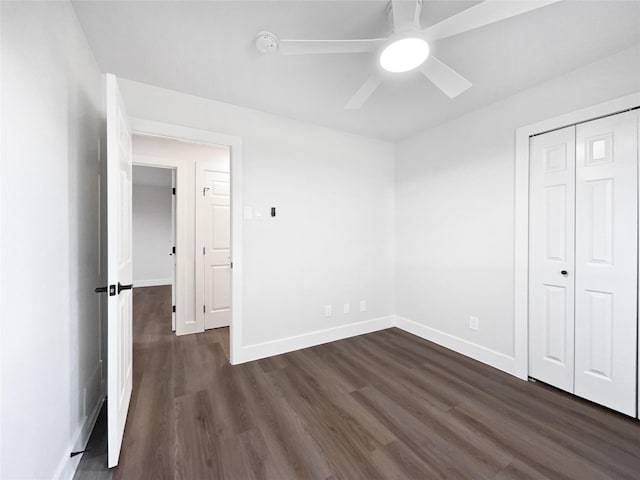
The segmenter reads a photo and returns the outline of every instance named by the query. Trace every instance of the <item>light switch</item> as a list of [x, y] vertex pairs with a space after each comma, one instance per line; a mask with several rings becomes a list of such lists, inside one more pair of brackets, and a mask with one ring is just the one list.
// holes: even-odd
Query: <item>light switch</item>
[[253, 208], [249, 206], [245, 206], [244, 209], [244, 219], [247, 220], [252, 220], [253, 218]]

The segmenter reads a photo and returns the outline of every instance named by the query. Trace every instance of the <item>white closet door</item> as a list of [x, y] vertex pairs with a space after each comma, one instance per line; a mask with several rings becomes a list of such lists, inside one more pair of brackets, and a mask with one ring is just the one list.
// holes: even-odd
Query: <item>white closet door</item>
[[574, 250], [575, 126], [530, 138], [530, 214], [529, 303], [529, 375], [542, 381], [567, 391], [573, 392], [574, 368]]
[[638, 238], [638, 167], [637, 110], [577, 125], [576, 134], [576, 263], [575, 394], [629, 415], [635, 416], [636, 404], [636, 385]]

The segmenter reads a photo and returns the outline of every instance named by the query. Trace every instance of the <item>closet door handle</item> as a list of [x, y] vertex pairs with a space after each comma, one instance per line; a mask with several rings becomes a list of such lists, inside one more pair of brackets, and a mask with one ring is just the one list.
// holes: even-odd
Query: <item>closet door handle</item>
[[562, 274], [560, 275], [567, 276], [568, 276], [568, 272], [566, 270], [562, 270], [560, 273]]

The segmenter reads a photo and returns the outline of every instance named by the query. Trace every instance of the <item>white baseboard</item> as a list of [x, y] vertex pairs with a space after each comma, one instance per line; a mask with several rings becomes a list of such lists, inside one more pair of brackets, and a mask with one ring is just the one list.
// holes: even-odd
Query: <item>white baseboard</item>
[[78, 438], [70, 445], [76, 445], [69, 448], [64, 458], [58, 467], [57, 474], [53, 477], [58, 480], [72, 480], [78, 467], [83, 454], [79, 454], [73, 457], [70, 456], [71, 452], [81, 450], [85, 448], [95, 424], [104, 401], [104, 395], [97, 404], [90, 415], [85, 418], [76, 436]]
[[355, 336], [395, 327], [505, 372], [516, 376], [516, 363], [515, 358], [510, 356], [441, 331], [418, 323], [405, 318], [392, 315], [327, 329], [257, 344], [247, 345], [234, 355], [233, 364], [238, 364], [298, 350]]
[[355, 336], [382, 330], [393, 327], [395, 322], [395, 316], [388, 316], [312, 332], [267, 342], [257, 344], [247, 345], [242, 348], [240, 352], [234, 352], [233, 364], [239, 364], [310, 347]]
[[157, 286], [172, 285], [173, 281], [171, 278], [165, 278], [163, 279], [158, 279], [138, 280], [134, 280], [134, 288], [139, 287], [148, 287]]
[[396, 317], [395, 326], [400, 329], [449, 349], [456, 352], [503, 371], [516, 376], [516, 363], [515, 358], [488, 348], [418, 323], [402, 317]]
[[66, 456], [61, 462], [57, 470], [57, 472], [53, 478], [59, 480], [72, 480], [78, 467], [81, 458], [81, 454], [74, 457], [70, 457], [71, 448]]

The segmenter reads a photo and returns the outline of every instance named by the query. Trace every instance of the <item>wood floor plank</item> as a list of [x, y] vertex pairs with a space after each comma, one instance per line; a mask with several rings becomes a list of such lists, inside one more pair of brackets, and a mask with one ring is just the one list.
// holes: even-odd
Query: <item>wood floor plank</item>
[[610, 474], [606, 474], [593, 466], [588, 458], [573, 455], [562, 445], [554, 442], [542, 434], [528, 427], [516, 419], [502, 415], [491, 408], [478, 404], [471, 403], [453, 408], [452, 415], [472, 426], [482, 426], [480, 431], [492, 439], [505, 450], [522, 460], [539, 472], [556, 479], [570, 479], [587, 478], [595, 480], [608, 478], [612, 478]]
[[[434, 388], [430, 378], [414, 370], [418, 366], [408, 367], [376, 346], [372, 346], [370, 342], [372, 336], [368, 335], [353, 340], [351, 348], [356, 347], [352, 352], [346, 344], [343, 348], [343, 355], [360, 359], [359, 371], [368, 370], [370, 383], [382, 391], [400, 400], [410, 398], [410, 393], [419, 396], [422, 401], [438, 407], [442, 409], [447, 410], [458, 404], [466, 398], [451, 391], [443, 393], [439, 390]], [[374, 367], [378, 365], [384, 365], [383, 369]]]
[[275, 470], [282, 472], [281, 478], [323, 478], [333, 473], [330, 465], [320, 452], [319, 446], [309, 433], [307, 424], [291, 407], [285, 398], [267, 376], [262, 375], [261, 370], [255, 362], [246, 365], [246, 375], [240, 385], [250, 407], [250, 411], [256, 424], [259, 428], [275, 465]]
[[361, 478], [380, 479], [384, 478], [375, 465], [368, 460], [371, 449], [379, 445], [371, 435], [356, 424], [355, 420], [343, 409], [327, 398], [318, 390], [305, 384], [310, 379], [288, 368], [268, 373], [272, 379], [286, 398], [288, 403], [295, 412], [305, 420], [311, 435], [334, 471], [333, 475], [342, 478]]
[[404, 443], [398, 440], [379, 448], [372, 455], [372, 460], [384, 474], [386, 479], [398, 480], [428, 478], [429, 479], [441, 479], [445, 478], [439, 471], [431, 466], [415, 452]]
[[531, 467], [516, 459], [499, 472], [495, 480], [553, 480], [552, 478], [545, 476]]
[[[637, 421], [617, 414], [612, 414], [608, 421], [604, 421], [603, 408], [557, 391], [532, 384], [513, 380], [500, 372], [492, 372], [491, 376], [485, 376], [482, 382], [478, 383], [477, 378], [471, 370], [456, 369], [457, 375], [452, 375], [450, 371], [436, 363], [417, 367], [418, 370], [428, 371], [432, 376], [457, 387], [464, 395], [466, 403], [471, 399], [473, 403], [488, 405], [494, 410], [500, 410], [503, 416], [518, 417], [532, 428], [542, 431], [545, 436], [553, 439], [556, 443], [564, 445], [580, 455], [593, 461], [599, 460], [606, 463], [615, 458], [617, 474], [627, 475], [623, 468], [640, 455], [640, 433]], [[556, 408], [549, 408], [551, 403]]]
[[224, 459], [222, 448], [225, 440], [215, 436], [214, 417], [208, 392], [206, 390], [175, 398], [176, 433], [175, 442], [176, 451], [174, 473], [176, 479], [187, 480], [197, 478], [223, 478], [223, 467], [222, 463]]
[[288, 368], [286, 372], [293, 372], [298, 385], [306, 385], [308, 388], [305, 393], [326, 400], [320, 410], [331, 411], [341, 420], [343, 425], [351, 425], [354, 429], [351, 434], [361, 438], [367, 449], [371, 451], [381, 446], [396, 440], [395, 436], [382, 424], [365, 410], [361, 409], [350, 394], [353, 390], [350, 386], [342, 381], [342, 377], [329, 369], [323, 368], [322, 363], [318, 362], [312, 352], [293, 352], [299, 354], [290, 356], [294, 361], [294, 366]]
[[462, 441], [463, 437], [455, 432], [446, 422], [447, 413], [433, 408], [433, 416], [418, 418], [407, 411], [373, 387], [368, 386], [352, 394], [361, 402], [363, 406], [383, 418], [386, 424], [396, 435], [398, 439], [420, 455], [443, 478], [478, 479], [493, 479], [498, 471], [508, 464], [512, 458], [504, 453], [496, 458], [491, 458], [470, 442]]
[[74, 480], [184, 479], [283, 480], [437, 479], [556, 480], [640, 479], [640, 422], [543, 385], [526, 382], [395, 328], [235, 366], [228, 364], [229, 336], [227, 328], [178, 337], [171, 331], [171, 298], [169, 286], [134, 289], [134, 385], [119, 466], [112, 471], [97, 468], [98, 458], [106, 462], [105, 426], [94, 431], [104, 437], [91, 439], [92, 450], [82, 460]]

